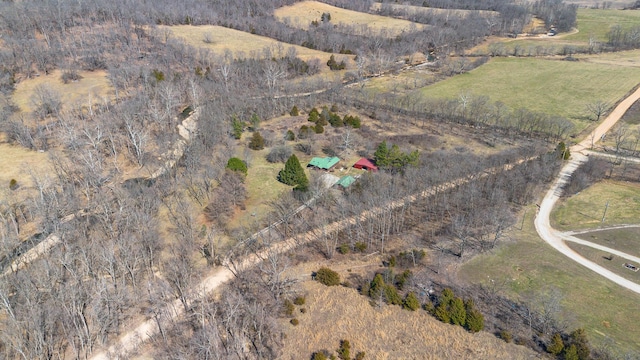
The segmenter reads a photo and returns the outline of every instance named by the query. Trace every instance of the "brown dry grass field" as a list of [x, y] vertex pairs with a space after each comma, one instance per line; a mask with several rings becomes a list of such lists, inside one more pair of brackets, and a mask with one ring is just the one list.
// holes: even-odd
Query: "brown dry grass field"
[[[439, 13], [448, 14], [456, 16], [466, 16], [475, 13], [479, 13], [485, 15], [494, 15], [498, 17], [499, 13], [495, 11], [483, 10], [472, 10], [450, 9], [444, 9], [428, 7], [417, 6], [398, 4], [387, 3], [384, 5], [390, 7], [395, 10], [406, 10], [409, 14], [422, 13]], [[381, 3], [375, 2], [377, 3], [372, 4], [371, 9], [375, 11], [379, 11], [382, 7]]]
[[[299, 58], [306, 61], [314, 59], [319, 59], [321, 63], [321, 70], [324, 72], [329, 72], [328, 67], [323, 66], [330, 57], [330, 53], [319, 51], [296, 45], [281, 42], [274, 39], [220, 26], [206, 25], [201, 26], [180, 25], [176, 26], [159, 26], [160, 29], [167, 29], [175, 36], [182, 39], [188, 44], [197, 48], [206, 48], [222, 56], [227, 50], [230, 51], [234, 58], [263, 58], [265, 54], [263, 49], [268, 48], [271, 50], [271, 56], [281, 57], [286, 55], [289, 48], [294, 47]], [[346, 60], [348, 68], [353, 67], [353, 60], [354, 56], [348, 55], [336, 55], [336, 61]], [[205, 42], [205, 36], [209, 42]]]
[[73, 107], [77, 104], [85, 108], [90, 105], [101, 103], [111, 100], [114, 95], [114, 91], [108, 78], [106, 71], [78, 71], [79, 75], [83, 77], [80, 80], [64, 84], [61, 79], [62, 71], [58, 70], [54, 70], [50, 74], [24, 80], [18, 83], [12, 97], [13, 102], [23, 111], [27, 112], [32, 111], [31, 106], [31, 99], [35, 89], [42, 84], [50, 87], [61, 95], [61, 99], [63, 104], [63, 110]]
[[18, 186], [24, 186], [29, 187], [33, 185], [30, 173], [30, 171], [35, 175], [40, 177], [47, 174], [51, 174], [52, 171], [47, 154], [26, 149], [20, 146], [0, 142], [0, 190], [0, 194], [3, 193], [4, 189], [8, 189], [9, 183], [13, 178], [18, 182]]
[[414, 29], [419, 29], [424, 27], [424, 25], [405, 20], [359, 12], [340, 8], [316, 1], [303, 1], [290, 6], [286, 6], [275, 10], [274, 15], [281, 21], [289, 21], [292, 26], [303, 29], [308, 29], [312, 21], [320, 21], [322, 13], [329, 13], [331, 16], [331, 23], [355, 26], [365, 26], [370, 30], [366, 31], [387, 29], [389, 36], [396, 36]]
[[[288, 319], [282, 321], [286, 336], [284, 351], [280, 359], [308, 359], [313, 352], [325, 349], [335, 353], [342, 339], [350, 340], [353, 355], [359, 351], [365, 351], [367, 359], [530, 359], [541, 357], [528, 348], [507, 343], [486, 332], [471, 334], [465, 331], [462, 327], [441, 323], [423, 310], [413, 312], [405, 310], [398, 306], [383, 305], [379, 308], [370, 305], [368, 298], [359, 294], [356, 289], [341, 287], [327, 287], [311, 280], [300, 282], [301, 291], [306, 297], [306, 304], [296, 307], [298, 326], [294, 326], [288, 323]], [[299, 308], [306, 308], [306, 313], [301, 313]]]

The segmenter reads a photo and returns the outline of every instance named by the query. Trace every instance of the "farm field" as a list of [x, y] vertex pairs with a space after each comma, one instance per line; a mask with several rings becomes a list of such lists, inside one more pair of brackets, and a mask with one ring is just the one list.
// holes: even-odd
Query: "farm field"
[[[635, 272], [624, 267], [623, 265], [629, 261], [623, 258], [617, 256], [613, 256], [612, 260], [608, 260], [609, 253], [583, 245], [569, 242], [568, 246], [587, 259], [629, 280], [640, 283], [640, 272]], [[629, 262], [635, 266], [640, 266], [640, 265], [633, 262]]]
[[587, 104], [600, 100], [613, 104], [637, 85], [640, 77], [640, 69], [629, 67], [617, 67], [601, 64], [547, 60], [527, 58], [493, 58], [487, 63], [469, 72], [456, 76], [426, 87], [421, 90], [421, 95], [427, 97], [456, 99], [463, 90], [473, 95], [486, 95], [493, 101], [500, 101], [510, 108], [525, 108], [529, 110], [566, 117], [574, 122], [578, 134], [592, 123], [585, 119], [589, 116], [585, 108]]
[[[206, 48], [222, 56], [226, 51], [230, 51], [234, 58], [238, 59], [245, 58], [261, 58], [274, 56], [279, 57], [286, 56], [287, 50], [291, 47], [296, 49], [297, 56], [301, 59], [306, 61], [314, 59], [319, 59], [323, 65], [330, 58], [331, 54], [324, 52], [282, 42], [270, 38], [220, 26], [206, 25], [201, 26], [181, 25], [175, 26], [159, 26], [159, 28], [170, 30], [173, 35], [184, 40], [188, 44], [196, 48]], [[336, 55], [336, 61], [345, 60], [348, 68], [351, 63], [354, 56], [350, 55]], [[326, 66], [319, 67], [326, 72], [331, 72]], [[268, 47], [270, 54], [264, 52]], [[204, 41], [207, 39], [208, 43]]]
[[638, 227], [614, 229], [602, 230], [579, 234], [574, 236], [588, 241], [593, 243], [598, 244], [621, 251], [634, 256], [640, 257], [640, 223]]
[[[592, 229], [623, 224], [637, 224], [640, 220], [640, 184], [606, 180], [595, 184], [575, 195], [561, 201], [551, 213], [551, 225], [560, 230], [569, 230]], [[607, 201], [609, 203], [604, 222], [601, 221]]]
[[379, 31], [384, 29], [388, 32], [388, 36], [396, 36], [406, 32], [413, 31], [424, 27], [424, 25], [405, 20], [359, 12], [340, 8], [316, 1], [303, 1], [292, 5], [279, 8], [274, 11], [274, 15], [282, 22], [287, 22], [292, 26], [303, 29], [308, 29], [312, 21], [321, 21], [321, 15], [328, 12], [331, 16], [330, 23], [362, 27], [362, 35], [369, 35], [370, 30]]
[[35, 90], [40, 86], [44, 85], [49, 87], [61, 96], [62, 106], [62, 110], [67, 110], [71, 107], [78, 105], [85, 108], [91, 105], [111, 100], [115, 94], [107, 75], [106, 71], [79, 71], [78, 74], [83, 77], [77, 81], [73, 81], [66, 84], [61, 80], [62, 72], [59, 70], [54, 70], [50, 74], [24, 80], [16, 84], [15, 90], [12, 97], [13, 102], [23, 111], [28, 112], [32, 111], [31, 100]]
[[577, 27], [580, 32], [566, 36], [564, 39], [576, 42], [588, 43], [590, 38], [593, 37], [600, 42], [606, 42], [608, 39], [607, 35], [612, 27], [619, 24], [624, 31], [640, 24], [640, 11], [636, 10], [600, 9], [584, 9], [580, 8], [577, 13]]
[[[458, 16], [464, 16], [472, 14], [477, 13], [484, 15], [493, 15], [497, 16], [499, 13], [495, 11], [481, 10], [473, 10], [451, 9], [444, 9], [429, 7], [407, 5], [390, 3], [385, 3], [384, 7], [388, 7], [394, 10], [402, 10], [406, 11], [410, 14], [421, 13], [429, 14], [430, 13], [441, 13], [453, 15]], [[383, 7], [383, 4], [377, 2], [371, 5], [371, 9], [376, 11], [380, 11]]]
[[[366, 351], [367, 358], [378, 359], [433, 359], [456, 358], [491, 359], [507, 358], [512, 359], [528, 359], [536, 356], [535, 352], [524, 347], [506, 343], [488, 332], [470, 334], [461, 327], [441, 323], [423, 310], [411, 311], [403, 310], [400, 306], [384, 305], [379, 308], [370, 305], [368, 298], [360, 294], [354, 289], [339, 286], [327, 287], [310, 279], [299, 284], [307, 300], [304, 305], [296, 307], [296, 317], [299, 321], [299, 325], [295, 327], [282, 320], [287, 339], [281, 359], [294, 359], [309, 358], [313, 352], [325, 349], [334, 352], [339, 346], [341, 340], [345, 339], [351, 342], [352, 355], [359, 351]], [[305, 314], [301, 313], [298, 308], [305, 308]]]
[[591, 343], [597, 347], [608, 343], [611, 339], [615, 340], [614, 350], [619, 354], [640, 352], [640, 347], [636, 334], [640, 332], [640, 324], [635, 317], [628, 314], [640, 313], [640, 296], [616, 285], [604, 278], [572, 261], [553, 249], [540, 239], [533, 225], [533, 215], [536, 211], [535, 204], [526, 208], [524, 227], [521, 231], [514, 227], [506, 234], [513, 242], [506, 243], [493, 252], [480, 255], [463, 265], [459, 273], [460, 278], [466, 282], [498, 285], [497, 292], [515, 300], [523, 299], [527, 296], [545, 291], [554, 287], [559, 289], [564, 295], [561, 317], [572, 327], [580, 326], [585, 328]]

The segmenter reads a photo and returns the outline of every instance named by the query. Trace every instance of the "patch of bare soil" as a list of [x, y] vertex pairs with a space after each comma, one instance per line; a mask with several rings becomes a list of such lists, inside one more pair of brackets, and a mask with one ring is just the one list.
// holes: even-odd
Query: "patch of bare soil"
[[[341, 340], [350, 340], [352, 352], [365, 351], [367, 359], [522, 359], [541, 358], [540, 354], [522, 346], [507, 343], [486, 332], [472, 334], [465, 331], [462, 327], [441, 323], [423, 310], [413, 312], [405, 310], [398, 306], [384, 305], [380, 307], [371, 306], [368, 298], [359, 294], [355, 289], [342, 287], [328, 287], [307, 279], [299, 285], [306, 296], [305, 305], [296, 306], [295, 315], [300, 325], [294, 326], [289, 323], [289, 319], [283, 321], [286, 336], [284, 350], [281, 359], [301, 359], [310, 358], [311, 354], [324, 349], [334, 353], [339, 346]], [[303, 307], [306, 313], [300, 312]]]

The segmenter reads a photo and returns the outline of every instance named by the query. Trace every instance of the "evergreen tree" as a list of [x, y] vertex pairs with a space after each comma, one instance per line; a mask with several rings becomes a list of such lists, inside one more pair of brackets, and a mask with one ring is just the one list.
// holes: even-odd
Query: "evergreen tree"
[[290, 185], [296, 185], [297, 188], [302, 189], [307, 189], [309, 182], [299, 161], [295, 154], [292, 154], [289, 158], [285, 164], [285, 168], [279, 172], [278, 179], [285, 184]]
[[567, 348], [565, 348], [564, 356], [564, 360], [580, 360], [577, 349], [575, 345], [571, 345]]
[[371, 282], [369, 286], [369, 290], [368, 295], [373, 299], [377, 299], [381, 294], [385, 286], [385, 283], [383, 278], [381, 274], [377, 273]]
[[351, 360], [350, 353], [350, 344], [348, 340], [342, 340], [339, 348], [337, 351], [339, 359], [344, 360]]
[[569, 342], [571, 346], [575, 346], [577, 355], [579, 360], [585, 360], [590, 358], [590, 347], [587, 339], [585, 330], [581, 328], [578, 328], [571, 333], [569, 337]]
[[290, 116], [298, 116], [299, 114], [299, 110], [296, 105], [294, 105], [291, 110], [290, 112]]
[[226, 168], [232, 171], [236, 171], [240, 172], [244, 175], [247, 175], [248, 170], [246, 165], [241, 159], [234, 157], [233, 157], [229, 159], [227, 163]]
[[374, 158], [377, 166], [381, 167], [385, 167], [389, 165], [389, 149], [388, 149], [386, 141], [383, 141], [377, 148], [374, 154]]
[[402, 304], [402, 300], [398, 293], [396, 288], [392, 285], [387, 283], [384, 287], [384, 289], [385, 299], [388, 304], [397, 305], [398, 305]]
[[295, 141], [295, 135], [292, 130], [287, 130], [287, 132], [285, 136], [285, 140], [290, 141]]
[[466, 324], [465, 326], [470, 332], [475, 333], [481, 331], [484, 327], [484, 317], [475, 307], [473, 300], [469, 299], [464, 302], [466, 313]]
[[559, 355], [562, 351], [564, 348], [564, 344], [560, 333], [555, 333], [551, 340], [550, 344], [547, 347], [547, 352], [548, 352], [554, 355]]
[[451, 319], [447, 304], [442, 302], [438, 304], [439, 305], [435, 308], [434, 315], [435, 317], [442, 322], [447, 323], [449, 323]]
[[314, 109], [313, 107], [309, 113], [308, 120], [309, 121], [315, 123], [317, 122], [319, 118], [319, 114], [318, 110], [314, 107]]
[[324, 128], [320, 122], [318, 122], [313, 128], [316, 134], [319, 134], [324, 133]]
[[327, 286], [336, 286], [340, 284], [340, 277], [338, 273], [330, 269], [325, 267], [321, 267], [316, 273], [315, 280]]
[[244, 130], [244, 124], [234, 115], [232, 118], [232, 124], [231, 122], [232, 128], [232, 134], [235, 139], [240, 139]]
[[403, 303], [403, 307], [411, 311], [416, 311], [419, 307], [420, 309], [420, 303], [416, 296], [414, 292], [409, 292], [406, 296]]
[[455, 297], [451, 303], [450, 308], [450, 318], [452, 324], [457, 325], [464, 326], [466, 323], [466, 316], [467, 316], [463, 301], [460, 297]]
[[260, 150], [264, 149], [264, 139], [258, 131], [255, 131], [249, 144], [249, 148], [253, 149], [254, 150]]

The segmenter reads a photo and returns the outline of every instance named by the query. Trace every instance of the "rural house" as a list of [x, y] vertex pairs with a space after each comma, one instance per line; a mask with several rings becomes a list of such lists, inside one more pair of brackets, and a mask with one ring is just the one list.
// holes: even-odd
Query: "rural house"
[[339, 163], [340, 159], [337, 157], [331, 157], [323, 158], [313, 157], [307, 166], [307, 167], [311, 167], [328, 171], [332, 171], [333, 168]]
[[371, 161], [365, 158], [362, 158], [356, 162], [353, 166], [354, 168], [366, 170], [370, 171], [374, 171], [374, 172], [378, 170], [378, 167], [374, 165]]

